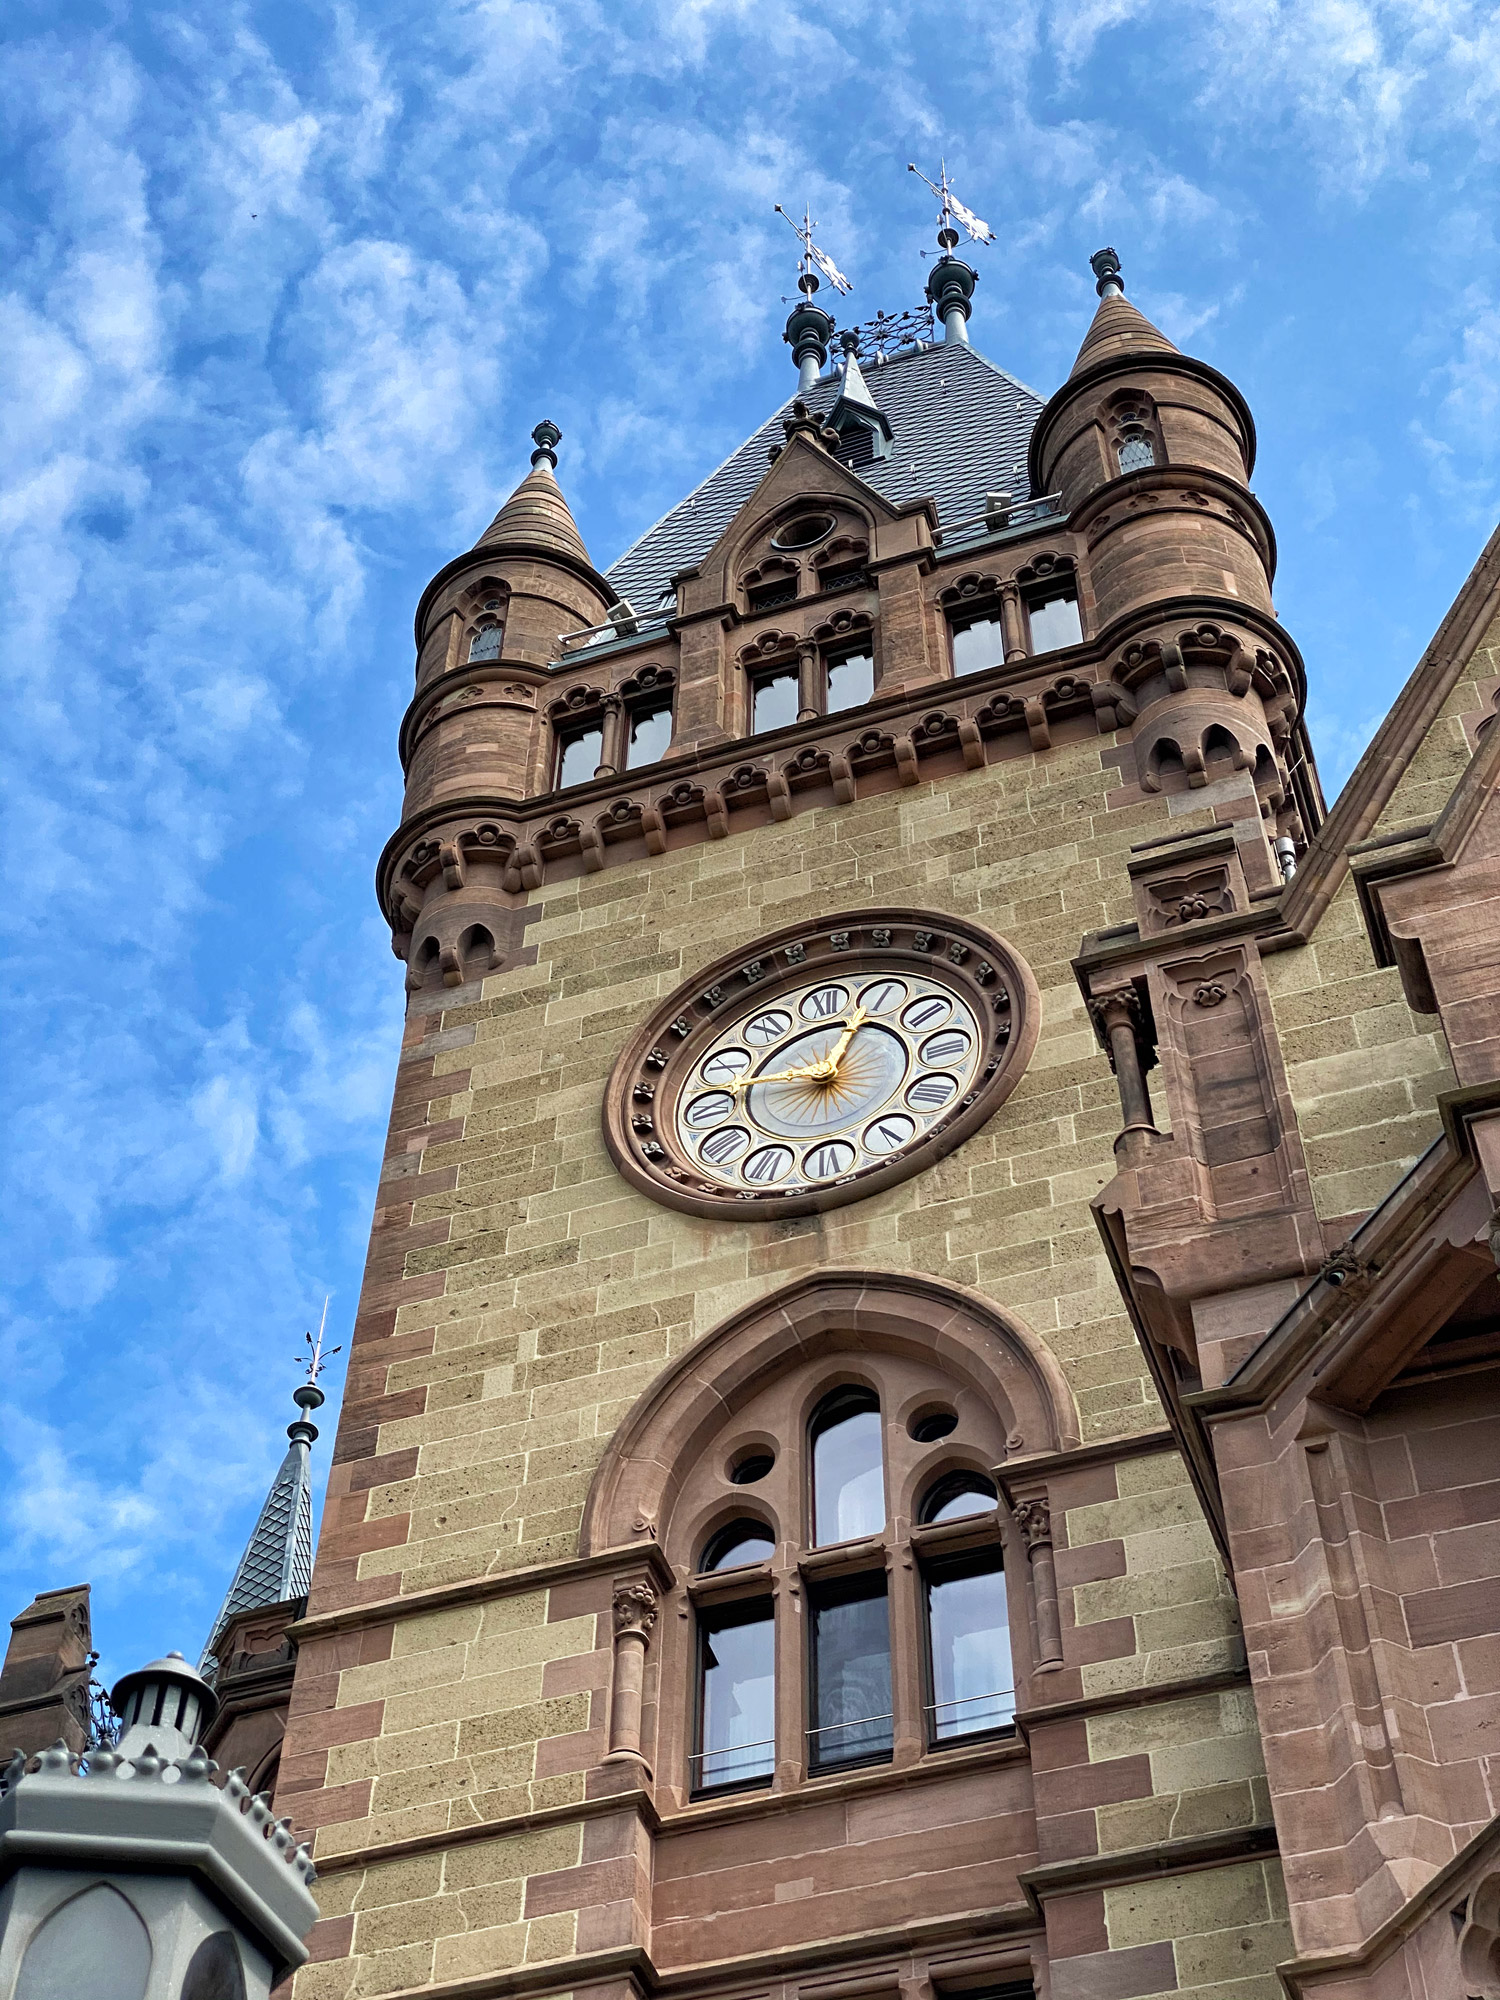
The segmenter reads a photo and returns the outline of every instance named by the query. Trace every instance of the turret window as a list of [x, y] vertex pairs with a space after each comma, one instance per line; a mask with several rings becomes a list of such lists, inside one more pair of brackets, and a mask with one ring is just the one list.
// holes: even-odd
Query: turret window
[[1005, 657], [1005, 643], [1002, 622], [998, 615], [974, 620], [952, 632], [954, 674], [958, 676], [974, 673], [1002, 663]]
[[603, 759], [603, 729], [601, 724], [593, 724], [565, 733], [559, 738], [557, 756], [556, 785], [560, 790], [592, 780]]
[[468, 655], [469, 663], [497, 659], [501, 656], [503, 641], [503, 626], [492, 623], [480, 627], [472, 637]]
[[1029, 598], [1027, 605], [1032, 653], [1041, 654], [1080, 643], [1083, 637], [1077, 597], [1072, 585]]
[[629, 714], [626, 750], [626, 763], [628, 768], [636, 769], [656, 762], [666, 756], [672, 733], [672, 709], [669, 701], [652, 706], [632, 709]]
[[1122, 475], [1153, 466], [1156, 461], [1154, 445], [1145, 431], [1131, 430], [1124, 435], [1118, 447], [1119, 468]]

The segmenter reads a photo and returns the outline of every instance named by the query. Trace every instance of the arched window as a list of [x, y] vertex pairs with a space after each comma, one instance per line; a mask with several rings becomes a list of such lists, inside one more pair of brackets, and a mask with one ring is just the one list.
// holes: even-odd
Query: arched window
[[188, 1965], [180, 2000], [246, 2000], [246, 1985], [241, 1958], [233, 1936], [228, 1931], [220, 1931], [203, 1940]]
[[491, 596], [482, 602], [478, 627], [471, 636], [467, 660], [474, 662], [499, 659], [503, 647], [505, 600], [499, 596]]
[[957, 1473], [939, 1480], [925, 1495], [919, 1511], [921, 1525], [933, 1525], [991, 1511], [997, 1504], [997, 1494], [993, 1481], [974, 1473]]
[[702, 1573], [712, 1573], [753, 1565], [769, 1560], [775, 1551], [774, 1538], [761, 1523], [751, 1520], [737, 1520], [715, 1534], [706, 1546], [699, 1568]]
[[113, 1887], [100, 1883], [76, 1895], [52, 1912], [28, 1944], [15, 1990], [15, 2000], [143, 2000], [151, 1967], [152, 1949], [148, 1931], [133, 1906]]
[[836, 1391], [819, 1405], [810, 1427], [812, 1470], [812, 1539], [815, 1546], [850, 1541], [882, 1532], [886, 1514], [879, 1399], [866, 1389], [850, 1388]]

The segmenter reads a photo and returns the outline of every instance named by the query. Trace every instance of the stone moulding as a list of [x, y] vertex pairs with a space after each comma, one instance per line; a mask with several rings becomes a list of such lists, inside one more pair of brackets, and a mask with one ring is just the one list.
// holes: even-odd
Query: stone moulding
[[[968, 920], [904, 908], [832, 913], [816, 925], [786, 926], [710, 963], [655, 1007], [620, 1053], [601, 1102], [604, 1139], [616, 1167], [634, 1187], [669, 1206], [708, 1218], [758, 1220], [827, 1210], [900, 1182], [943, 1158], [996, 1112], [1021, 1079], [1040, 1034], [1041, 1002], [1033, 974], [1012, 946]], [[897, 1156], [823, 1185], [784, 1191], [715, 1189], [676, 1138], [673, 1106], [720, 1018], [731, 1018], [736, 1002], [770, 1003], [780, 991], [821, 974], [851, 979], [903, 972], [935, 971], [962, 993], [986, 1038], [981, 1068], [970, 1089], [918, 1139]]]
[[811, 1274], [730, 1318], [670, 1363], [618, 1427], [601, 1457], [585, 1506], [579, 1545], [585, 1555], [654, 1540], [657, 1523], [667, 1518], [683, 1477], [725, 1415], [791, 1362], [837, 1346], [902, 1348], [943, 1362], [1005, 1415], [1018, 1451], [1065, 1452], [1079, 1442], [1079, 1425], [1070, 1390], [1060, 1365], [1030, 1328], [980, 1295], [936, 1280], [890, 1272], [837, 1270]]

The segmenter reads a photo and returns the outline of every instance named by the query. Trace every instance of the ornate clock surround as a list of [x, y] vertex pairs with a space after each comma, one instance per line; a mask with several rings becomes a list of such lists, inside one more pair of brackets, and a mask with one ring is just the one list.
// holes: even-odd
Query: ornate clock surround
[[[937, 1163], [990, 1118], [1020, 1081], [1040, 1033], [1040, 993], [1028, 965], [1004, 940], [969, 920], [907, 909], [865, 909], [783, 928], [713, 962], [655, 1007], [621, 1052], [605, 1088], [602, 1121], [606, 1145], [617, 1168], [634, 1187], [669, 1206], [704, 1218], [766, 1220], [828, 1210], [891, 1186]], [[899, 1152], [823, 1182], [737, 1188], [710, 1178], [682, 1141], [676, 1109], [694, 1087], [699, 1065], [729, 1024], [823, 978], [853, 989], [884, 975], [939, 982], [949, 988], [978, 1023], [984, 1041], [966, 1088]]]

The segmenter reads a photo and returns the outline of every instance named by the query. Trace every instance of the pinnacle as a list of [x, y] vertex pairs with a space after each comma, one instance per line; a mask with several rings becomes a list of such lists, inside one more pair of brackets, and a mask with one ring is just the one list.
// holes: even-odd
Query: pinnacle
[[550, 466], [543, 457], [509, 497], [477, 543], [476, 548], [501, 548], [511, 544], [564, 556], [592, 568], [591, 559]]
[[1071, 370], [1070, 379], [1099, 362], [1137, 353], [1175, 353], [1179, 351], [1123, 294], [1116, 292], [1102, 298]]

